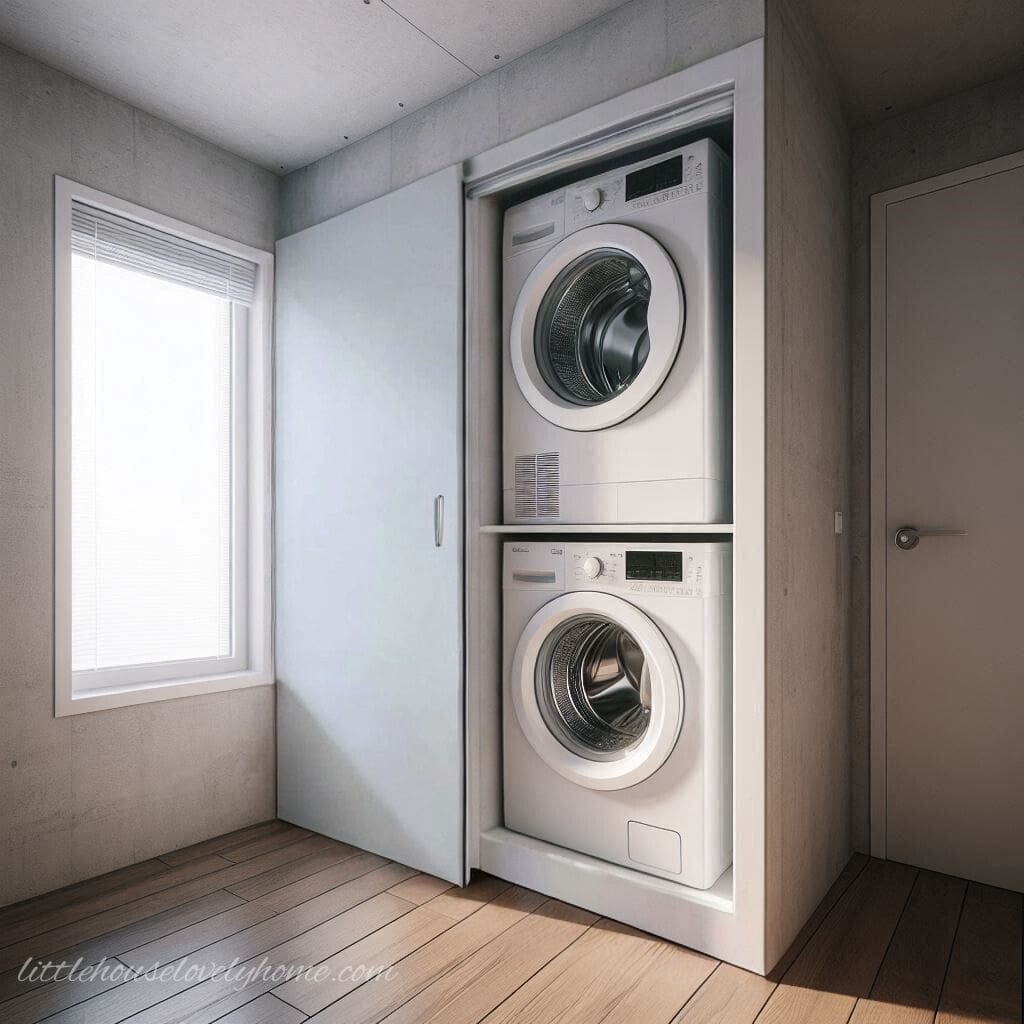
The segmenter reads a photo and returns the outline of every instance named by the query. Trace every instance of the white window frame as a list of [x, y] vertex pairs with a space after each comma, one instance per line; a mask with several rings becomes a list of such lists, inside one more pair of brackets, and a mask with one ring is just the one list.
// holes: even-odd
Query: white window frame
[[[54, 684], [56, 717], [181, 697], [273, 683], [271, 469], [272, 443], [272, 311], [274, 256], [55, 175], [54, 266], [55, 317], [54, 322]], [[237, 447], [233, 469], [235, 493], [246, 497], [235, 507], [234, 606], [246, 612], [235, 617], [235, 653], [232, 658], [115, 668], [94, 673], [95, 686], [75, 688], [71, 657], [71, 207], [76, 200], [257, 264], [255, 298], [250, 308], [234, 306], [233, 379], [245, 378], [245, 401], [236, 402], [233, 412]], [[181, 665], [188, 665], [187, 678], [178, 674]]]

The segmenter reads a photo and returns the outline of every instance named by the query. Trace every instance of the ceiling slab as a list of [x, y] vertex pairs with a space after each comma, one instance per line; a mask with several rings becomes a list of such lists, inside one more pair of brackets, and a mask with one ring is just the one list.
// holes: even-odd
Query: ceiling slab
[[623, 4], [621, 0], [218, 0], [3, 0], [0, 4], [0, 41], [129, 103], [279, 173], [299, 168], [447, 95], [519, 55]]
[[385, 0], [388, 4], [478, 74], [483, 75], [527, 52], [621, 6], [625, 0], [482, 0]]
[[384, 3], [374, 0], [305, 0], [301, 4], [267, 0], [109, 0], [5, 0], [0, 6], [0, 38], [7, 44], [81, 80], [277, 172], [294, 169], [380, 127], [476, 79], [475, 74]]
[[[293, 170], [360, 139], [559, 36], [625, 5], [620, 0], [179, 0], [1, 0], [0, 41], [119, 98], [279, 173]], [[858, 123], [873, 122], [1024, 68], [1024, 0], [857, 0], [802, 0], [839, 74], [851, 118]]]
[[1024, 68], [1024, 2], [1018, 0], [900, 0], [897, 4], [890, 0], [803, 0], [829, 53], [842, 86], [851, 119], [858, 124], [869, 123], [915, 108]]

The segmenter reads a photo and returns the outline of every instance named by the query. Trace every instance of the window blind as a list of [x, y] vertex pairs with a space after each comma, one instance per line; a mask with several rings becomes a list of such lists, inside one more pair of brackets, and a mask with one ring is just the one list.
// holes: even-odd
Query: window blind
[[242, 258], [219, 251], [80, 202], [73, 201], [71, 243], [73, 252], [110, 264], [183, 285], [239, 303], [251, 305], [254, 298], [257, 265]]

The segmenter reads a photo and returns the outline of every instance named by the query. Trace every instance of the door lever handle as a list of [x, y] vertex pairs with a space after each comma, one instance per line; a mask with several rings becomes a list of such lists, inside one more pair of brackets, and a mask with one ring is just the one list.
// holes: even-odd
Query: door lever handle
[[440, 494], [434, 498], [434, 533], [435, 547], [442, 547], [444, 539], [444, 496]]
[[919, 529], [910, 525], [904, 525], [897, 529], [894, 535], [893, 540], [896, 547], [905, 551], [912, 550], [918, 546], [922, 537], [943, 537], [966, 536], [968, 531], [959, 529]]

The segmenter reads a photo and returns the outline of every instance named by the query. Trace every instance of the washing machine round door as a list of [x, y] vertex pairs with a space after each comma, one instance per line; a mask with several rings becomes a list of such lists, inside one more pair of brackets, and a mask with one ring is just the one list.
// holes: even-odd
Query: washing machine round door
[[526, 280], [514, 307], [509, 340], [511, 364], [522, 394], [539, 414], [560, 427], [587, 432], [613, 426], [637, 412], [655, 395], [668, 376], [681, 344], [685, 323], [685, 301], [682, 283], [672, 259], [658, 242], [639, 229], [616, 223], [584, 228], [564, 238], [543, 257]]
[[515, 651], [509, 683], [517, 719], [534, 751], [551, 768], [577, 785], [600, 790], [622, 789], [637, 784], [655, 772], [672, 752], [682, 726], [684, 703], [682, 679], [675, 656], [664, 636], [650, 618], [629, 602], [608, 594], [580, 592], [559, 596], [540, 609], [527, 624]]

